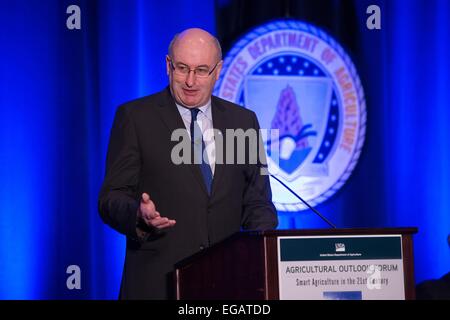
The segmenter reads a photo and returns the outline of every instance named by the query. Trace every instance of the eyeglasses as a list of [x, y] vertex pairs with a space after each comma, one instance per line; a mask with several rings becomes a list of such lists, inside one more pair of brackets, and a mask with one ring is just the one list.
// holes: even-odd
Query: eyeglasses
[[184, 64], [180, 63], [178, 63], [174, 65], [172, 60], [173, 59], [169, 58], [170, 65], [172, 69], [176, 74], [185, 76], [189, 74], [192, 70], [196, 76], [202, 78], [206, 78], [210, 76], [213, 73], [220, 61], [216, 63], [214, 67], [210, 70], [209, 68], [205, 66], [201, 66], [196, 68], [191, 69], [190, 67]]

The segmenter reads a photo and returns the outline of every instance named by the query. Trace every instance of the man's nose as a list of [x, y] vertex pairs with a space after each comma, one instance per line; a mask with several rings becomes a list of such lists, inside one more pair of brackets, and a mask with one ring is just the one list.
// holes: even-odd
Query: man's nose
[[185, 81], [185, 82], [188, 87], [192, 87], [195, 83], [196, 75], [195, 77], [195, 72], [194, 70], [190, 70], [187, 75]]

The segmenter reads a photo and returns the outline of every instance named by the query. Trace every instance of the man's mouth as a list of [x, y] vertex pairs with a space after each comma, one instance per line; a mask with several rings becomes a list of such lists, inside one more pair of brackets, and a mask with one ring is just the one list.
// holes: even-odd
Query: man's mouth
[[199, 90], [187, 89], [184, 88], [182, 89], [185, 95], [192, 96], [196, 95], [196, 94], [198, 91]]

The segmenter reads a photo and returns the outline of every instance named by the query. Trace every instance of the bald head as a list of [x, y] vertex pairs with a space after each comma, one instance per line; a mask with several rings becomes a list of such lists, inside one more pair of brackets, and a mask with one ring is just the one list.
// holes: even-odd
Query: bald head
[[210, 50], [213, 50], [218, 62], [222, 59], [222, 52], [220, 44], [217, 38], [212, 35], [208, 32], [202, 29], [198, 28], [191, 28], [183, 31], [175, 35], [170, 43], [168, 50], [169, 56], [174, 57], [175, 52], [177, 49], [177, 47], [203, 47]]
[[205, 30], [193, 28], [184, 31], [174, 37], [169, 46], [169, 53], [166, 57], [166, 69], [169, 77], [171, 93], [177, 103], [188, 108], [193, 108], [206, 105], [211, 98], [215, 83], [219, 78], [223, 63], [220, 45], [217, 39]]

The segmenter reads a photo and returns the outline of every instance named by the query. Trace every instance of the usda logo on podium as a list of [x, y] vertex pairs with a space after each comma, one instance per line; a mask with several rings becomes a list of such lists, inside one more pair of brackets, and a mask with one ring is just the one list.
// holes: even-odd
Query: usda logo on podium
[[[279, 137], [275, 140], [263, 137], [268, 153], [269, 170], [276, 173], [280, 178], [312, 205], [316, 205], [324, 201], [336, 192], [346, 181], [357, 163], [364, 141], [366, 122], [366, 109], [363, 89], [353, 63], [340, 45], [322, 30], [303, 22], [291, 20], [279, 20], [256, 28], [238, 40], [225, 58], [222, 74], [216, 85], [214, 94], [220, 97], [239, 104], [254, 111], [257, 115], [262, 129], [279, 129]], [[277, 209], [283, 211], [300, 211], [306, 208], [299, 200], [287, 193], [281, 185], [272, 183], [273, 201]]]

